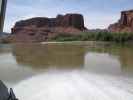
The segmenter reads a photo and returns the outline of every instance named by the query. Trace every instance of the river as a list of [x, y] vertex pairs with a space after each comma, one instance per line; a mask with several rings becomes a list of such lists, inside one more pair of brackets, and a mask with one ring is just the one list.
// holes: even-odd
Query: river
[[133, 45], [122, 45], [106, 43], [75, 42], [73, 43], [55, 43], [33, 44], [12, 44], [8, 45], [2, 44], [0, 46], [0, 79], [5, 82], [8, 87], [12, 87], [17, 97], [21, 100], [132, 100], [133, 98]]

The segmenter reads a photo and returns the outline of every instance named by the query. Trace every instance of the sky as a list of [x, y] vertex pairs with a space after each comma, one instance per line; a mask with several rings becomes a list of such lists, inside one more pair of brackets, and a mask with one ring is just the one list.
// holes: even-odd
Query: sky
[[85, 20], [85, 26], [89, 29], [95, 29], [99, 28], [103, 29], [106, 28], [111, 24], [115, 22], [117, 22], [120, 17], [120, 12], [124, 10], [126, 10], [133, 9], [133, 0], [8, 0], [6, 14], [4, 29], [5, 32], [10, 32], [16, 21], [23, 20], [28, 18], [37, 17], [55, 17], [59, 14], [74, 13], [78, 13], [83, 15]]

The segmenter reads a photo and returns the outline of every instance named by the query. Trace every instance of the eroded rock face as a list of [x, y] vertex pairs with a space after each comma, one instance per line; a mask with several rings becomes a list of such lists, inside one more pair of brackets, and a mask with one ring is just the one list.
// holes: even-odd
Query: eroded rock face
[[38, 42], [45, 41], [49, 38], [51, 38], [61, 33], [66, 34], [73, 34], [75, 35], [80, 33], [86, 29], [84, 25], [84, 19], [82, 15], [80, 14], [65, 14], [67, 15], [62, 16], [64, 15], [59, 15], [55, 18], [38, 17], [29, 19], [28, 20], [24, 20], [17, 22], [16, 23], [14, 27], [12, 29], [12, 36], [10, 38], [16, 42], [18, 41], [23, 42]]
[[130, 11], [123, 11], [121, 12], [121, 16], [120, 20], [116, 23], [109, 26], [108, 30], [111, 32], [133, 32], [133, 10], [128, 10]]
[[29, 26], [27, 27], [31, 26], [40, 27], [38, 28], [43, 27], [71, 27], [76, 28], [82, 30], [85, 28], [84, 25], [84, 19], [82, 15], [78, 14], [66, 14], [65, 16], [61, 15], [59, 15], [55, 18], [50, 18], [42, 17], [32, 18], [27, 20], [23, 20], [18, 22], [17, 21], [13, 29], [18, 28], [23, 28]]

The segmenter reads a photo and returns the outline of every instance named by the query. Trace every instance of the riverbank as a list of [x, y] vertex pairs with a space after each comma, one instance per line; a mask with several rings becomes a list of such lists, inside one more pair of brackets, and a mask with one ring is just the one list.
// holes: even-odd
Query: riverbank
[[79, 35], [75, 35], [77, 36], [74, 35], [66, 34], [60, 34], [55, 37], [51, 39], [48, 40], [51, 41], [62, 42], [71, 41], [99, 41], [110, 42], [123, 43], [128, 42], [132, 42], [133, 40], [133, 33], [117, 33], [103, 32], [91, 32], [93, 33], [88, 32], [84, 32]]
[[102, 32], [83, 32], [77, 35], [73, 35], [65, 33], [59, 34], [52, 38], [49, 38], [45, 41], [30, 41], [29, 39], [29, 42], [24, 41], [16, 42], [15, 41], [13, 38], [9, 38], [13, 36], [12, 35], [8, 35], [10, 36], [0, 38], [0, 43], [40, 43], [44, 44], [51, 43], [62, 43], [67, 42], [65, 43], [70, 43], [75, 42], [73, 43], [78, 43], [83, 41], [88, 43], [89, 42], [103, 42], [101, 43], [106, 42], [111, 42], [124, 44], [125, 43], [133, 43], [133, 33], [118, 33]]

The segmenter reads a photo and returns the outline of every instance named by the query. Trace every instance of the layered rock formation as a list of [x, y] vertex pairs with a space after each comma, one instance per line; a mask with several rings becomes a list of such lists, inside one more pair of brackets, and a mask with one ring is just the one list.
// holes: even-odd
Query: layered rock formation
[[82, 15], [78, 14], [65, 14], [67, 15], [62, 16], [64, 15], [59, 15], [55, 18], [50, 18], [42, 17], [32, 18], [27, 20], [23, 20], [16, 23], [14, 27], [12, 29], [12, 36], [10, 37], [12, 41], [19, 42], [37, 42], [46, 41], [46, 40], [55, 36], [59, 34], [71, 34], [76, 35], [86, 29], [84, 25], [84, 19]]
[[133, 32], [133, 10], [128, 10], [130, 11], [123, 11], [121, 12], [121, 16], [120, 20], [116, 23], [109, 26], [108, 30], [111, 32], [122, 32], [120, 33], [125, 32]]

